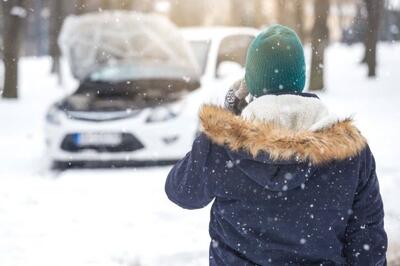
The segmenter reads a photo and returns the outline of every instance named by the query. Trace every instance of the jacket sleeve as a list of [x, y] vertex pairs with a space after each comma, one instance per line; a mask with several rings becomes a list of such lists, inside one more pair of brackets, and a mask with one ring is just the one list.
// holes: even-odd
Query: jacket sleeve
[[375, 166], [375, 161], [373, 155], [367, 147], [365, 159], [361, 166], [359, 183], [353, 203], [352, 215], [350, 217], [346, 231], [344, 253], [348, 265], [372, 265], [377, 266], [386, 265], [387, 236], [384, 227], [384, 213]]
[[170, 200], [181, 207], [187, 209], [199, 209], [204, 207], [210, 203], [214, 198], [213, 187], [206, 173], [206, 165], [208, 156], [212, 145], [209, 139], [202, 133], [194, 142], [190, 152], [172, 168], [166, 180], [165, 189], [167, 195]]

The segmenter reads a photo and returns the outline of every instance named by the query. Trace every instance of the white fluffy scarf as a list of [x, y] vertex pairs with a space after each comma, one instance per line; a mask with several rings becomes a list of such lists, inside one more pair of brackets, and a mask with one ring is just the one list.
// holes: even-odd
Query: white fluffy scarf
[[327, 107], [317, 98], [294, 95], [267, 95], [258, 98], [251, 102], [242, 112], [242, 117], [249, 121], [272, 122], [294, 131], [317, 131], [328, 127], [337, 122], [340, 119], [335, 115], [330, 113]]

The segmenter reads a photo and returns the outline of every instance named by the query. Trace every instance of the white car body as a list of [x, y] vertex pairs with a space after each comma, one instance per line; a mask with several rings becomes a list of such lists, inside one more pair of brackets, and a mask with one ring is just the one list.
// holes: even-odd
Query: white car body
[[[259, 30], [253, 28], [237, 27], [203, 27], [201, 28], [183, 28], [181, 31], [185, 39], [190, 42], [200, 41], [199, 42], [209, 41], [210, 45], [207, 59], [207, 63], [203, 71], [201, 81], [204, 99], [202, 97], [203, 102], [215, 102], [220, 104], [222, 102], [227, 91], [232, 84], [244, 76], [244, 64], [242, 64], [242, 68], [232, 72], [222, 77], [218, 77], [218, 59], [221, 45], [227, 37], [228, 38], [238, 36], [249, 36], [250, 38], [249, 45], [251, 40], [259, 34]], [[244, 50], [247, 55], [247, 46]]]
[[[45, 127], [47, 147], [47, 154], [52, 162], [72, 164], [79, 162], [115, 162], [174, 161], [180, 159], [189, 151], [199, 127], [198, 114], [199, 107], [206, 102], [217, 102], [221, 103], [229, 86], [236, 80], [242, 77], [244, 73], [244, 68], [237, 69], [234, 73], [221, 77], [217, 77], [221, 44], [233, 36], [244, 36], [250, 38], [247, 46], [258, 33], [258, 30], [250, 28], [188, 28], [181, 31], [185, 39], [190, 42], [200, 42], [209, 44], [206, 56], [207, 58], [201, 78], [201, 87], [190, 93], [173, 108], [179, 108], [176, 117], [162, 121], [150, 123], [146, 121], [157, 112], [163, 112], [163, 107], [157, 108], [146, 108], [138, 112], [133, 111], [132, 115], [124, 111], [108, 113], [68, 112], [50, 110]], [[89, 143], [107, 143], [115, 146], [121, 139], [121, 134], [131, 134], [142, 144], [132, 150], [114, 152], [89, 148], [76, 151], [69, 151], [62, 148], [67, 135], [71, 135], [70, 139], [78, 142], [84, 140]], [[94, 121], [99, 117], [103, 118], [109, 116], [116, 119], [99, 119], [103, 121]], [[228, 68], [234, 64], [228, 62]], [[240, 64], [243, 66], [243, 57]]]

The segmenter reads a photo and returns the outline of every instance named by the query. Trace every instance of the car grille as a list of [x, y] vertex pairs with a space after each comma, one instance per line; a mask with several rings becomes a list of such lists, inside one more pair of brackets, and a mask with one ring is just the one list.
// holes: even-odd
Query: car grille
[[144, 148], [144, 145], [135, 137], [131, 134], [123, 133], [121, 135], [122, 140], [120, 144], [115, 146], [105, 145], [97, 145], [81, 146], [76, 144], [74, 140], [74, 134], [68, 134], [64, 139], [61, 145], [61, 149], [65, 151], [72, 152], [78, 152], [86, 150], [94, 150], [98, 152], [108, 152], [112, 153], [125, 152], [131, 152], [139, 150]]
[[140, 115], [140, 110], [130, 110], [130, 111], [108, 112], [88, 112], [70, 111], [66, 111], [67, 117], [74, 120], [78, 120], [91, 122], [95, 122], [114, 121], [119, 120], [136, 117], [139, 113]]

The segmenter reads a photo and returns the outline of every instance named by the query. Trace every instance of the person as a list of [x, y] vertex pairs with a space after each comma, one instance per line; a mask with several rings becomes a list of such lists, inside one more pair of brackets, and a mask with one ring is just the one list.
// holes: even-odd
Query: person
[[[212, 201], [209, 231], [211, 238], [209, 261], [211, 265], [386, 265], [387, 237], [384, 228], [384, 212], [377, 178], [374, 158], [366, 140], [354, 125], [351, 119], [340, 119], [332, 113], [328, 109], [316, 95], [302, 92], [305, 85], [305, 64], [303, 48], [295, 32], [285, 26], [275, 25], [262, 32], [252, 43], [248, 51], [245, 80], [237, 83], [227, 96], [227, 108], [206, 104], [200, 111], [202, 133], [194, 142], [191, 151], [173, 167], [166, 180], [165, 189], [170, 200], [183, 208], [191, 210], [205, 207]], [[248, 102], [247, 90], [253, 99]]]

